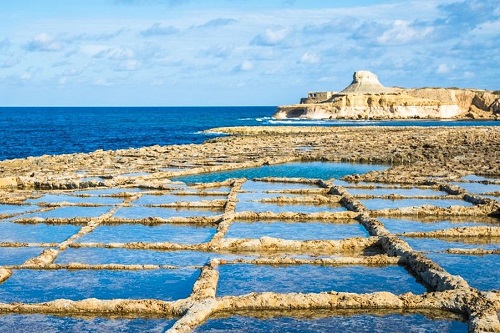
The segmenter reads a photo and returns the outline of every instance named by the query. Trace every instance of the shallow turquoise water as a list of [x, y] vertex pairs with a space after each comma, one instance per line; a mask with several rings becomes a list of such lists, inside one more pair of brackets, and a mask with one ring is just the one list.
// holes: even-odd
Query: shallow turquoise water
[[12, 205], [0, 204], [0, 215], [6, 214], [4, 215], [19, 214], [24, 213], [35, 210], [39, 209], [39, 207], [31, 205]]
[[261, 212], [268, 212], [279, 213], [283, 212], [306, 213], [333, 212], [338, 212], [347, 210], [339, 204], [326, 205], [308, 204], [285, 204], [269, 203], [255, 202], [251, 201], [249, 202], [241, 201], [236, 204], [236, 212], [248, 211]]
[[187, 297], [191, 293], [192, 287], [199, 274], [199, 270], [184, 268], [183, 269], [165, 270], [126, 271], [108, 270], [16, 270], [9, 279], [0, 285], [0, 302], [24, 302], [28, 303], [43, 302], [58, 299], [80, 300], [88, 298], [111, 299], [117, 298], [138, 299], [146, 299], [151, 298], [165, 300], [174, 300]]
[[249, 180], [242, 185], [241, 191], [256, 192], [258, 193], [266, 191], [281, 191], [301, 189], [318, 189], [319, 187], [313, 184], [297, 183], [289, 183], [273, 182], [253, 181]]
[[219, 266], [220, 277], [217, 292], [217, 296], [236, 295], [241, 295], [253, 292], [261, 292], [270, 291], [279, 293], [300, 292], [304, 293], [330, 291], [362, 293], [367, 293], [379, 291], [387, 291], [399, 294], [410, 291], [416, 294], [424, 293], [427, 289], [422, 285], [402, 267], [398, 266], [372, 267], [360, 266], [342, 266], [338, 267], [306, 265], [288, 266], [276, 266], [241, 264], [232, 264]]
[[448, 272], [455, 275], [460, 275], [468, 282], [470, 286], [485, 291], [496, 290], [500, 290], [500, 269], [498, 269], [498, 264], [500, 259], [500, 255], [476, 255], [476, 256], [457, 254], [439, 253], [431, 253], [427, 256], [436, 262]]
[[412, 189], [402, 188], [378, 188], [370, 189], [362, 188], [358, 189], [354, 188], [349, 188], [348, 192], [353, 195], [366, 195], [383, 196], [392, 194], [406, 196], [440, 196], [448, 194], [443, 191], [438, 191], [430, 189], [410, 188]]
[[179, 224], [163, 224], [150, 226], [139, 224], [125, 224], [113, 225], [102, 225], [98, 227], [92, 232], [78, 239], [78, 242], [92, 242], [105, 243], [118, 242], [122, 243], [135, 242], [145, 242], [149, 243], [156, 242], [167, 242], [187, 244], [193, 244], [206, 242], [210, 240], [216, 231], [216, 226], [202, 226]]
[[32, 204], [36, 204], [41, 202], [52, 203], [58, 203], [65, 202], [77, 204], [78, 203], [96, 204], [103, 205], [115, 205], [123, 203], [123, 198], [105, 197], [95, 197], [97, 196], [82, 197], [70, 195], [54, 194], [46, 194], [36, 199], [29, 199], [25, 202]]
[[0, 247], [0, 266], [7, 265], [19, 265], [23, 263], [27, 260], [34, 257], [38, 256], [44, 249], [40, 247]]
[[417, 251], [434, 252], [444, 251], [451, 248], [473, 249], [474, 248], [489, 249], [493, 249], [500, 248], [500, 239], [497, 238], [493, 238], [489, 240], [484, 238], [477, 239], [471, 238], [464, 238], [461, 240], [456, 240], [450, 241], [441, 239], [431, 238], [418, 238], [402, 237], [413, 249]]
[[226, 199], [226, 196], [210, 196], [188, 195], [183, 195], [167, 194], [165, 195], [144, 195], [135, 201], [134, 200], [134, 204], [139, 205], [155, 205], [171, 203], [180, 202], [192, 202], [203, 201], [222, 200]]
[[406, 207], [429, 205], [440, 207], [459, 206], [464, 206], [469, 207], [474, 204], [467, 202], [463, 200], [449, 199], [398, 199], [394, 200], [388, 199], [360, 199], [360, 202], [367, 208], [371, 210], [390, 209], [394, 209]]
[[266, 236], [285, 239], [296, 240], [312, 240], [317, 239], [326, 240], [330, 239], [335, 240], [353, 237], [364, 237], [368, 236], [366, 229], [356, 221], [350, 221], [350, 223], [335, 223], [308, 221], [306, 222], [297, 222], [268, 221], [264, 222], [233, 222], [230, 226], [228, 231], [225, 237], [232, 238], [258, 238]]
[[344, 176], [356, 173], [359, 174], [366, 173], [373, 170], [384, 170], [388, 166], [364, 164], [336, 163], [324, 162], [297, 162], [278, 165], [265, 166], [254, 168], [243, 169], [182, 177], [174, 178], [174, 179], [188, 183], [201, 182], [208, 182], [223, 181], [230, 178], [245, 178], [250, 179], [264, 177], [294, 177], [322, 179], [340, 178]]
[[118, 218], [131, 219], [141, 219], [151, 217], [155, 217], [167, 219], [173, 217], [184, 217], [207, 216], [213, 216], [222, 214], [224, 212], [221, 210], [201, 209], [191, 208], [167, 208], [153, 207], [135, 206], [130, 207], [121, 207], [115, 212], [114, 217]]
[[479, 222], [473, 221], [473, 217], [468, 221], [463, 221], [457, 222], [445, 220], [439, 221], [435, 221], [429, 222], [421, 220], [388, 218], [378, 218], [385, 226], [387, 229], [393, 233], [416, 232], [426, 232], [439, 230], [458, 227], [473, 226], [490, 226], [492, 225], [483, 222]]
[[202, 266], [207, 263], [210, 259], [218, 258], [230, 260], [242, 257], [237, 255], [192, 251], [171, 251], [126, 249], [118, 248], [113, 249], [97, 248], [70, 248], [60, 254], [54, 262], [58, 264], [67, 264], [71, 262], [75, 262], [84, 263], [92, 265], [105, 264], [119, 264], [128, 265], [139, 264], [143, 265], [148, 264], [154, 265], [185, 266]]
[[46, 315], [34, 314], [25, 315], [13, 314], [7, 315], [0, 315], [0, 326], [4, 332], [41, 333], [39, 332], [50, 333], [65, 333], [69, 332], [88, 333], [100, 332], [104, 333], [127, 332], [142, 332], [161, 333], [172, 327], [177, 319], [159, 318], [136, 318], [132, 319], [126, 318], [79, 317], [67, 317]]
[[455, 182], [450, 184], [455, 185], [456, 185], [462, 188], [471, 193], [477, 194], [493, 192], [497, 192], [500, 191], [500, 185], [493, 184], [471, 183], [457, 182]]
[[76, 217], [85, 218], [89, 218], [98, 217], [108, 212], [112, 207], [110, 206], [89, 207], [69, 206], [67, 207], [60, 207], [49, 211], [32, 213], [22, 216], [22, 218], [34, 218], [38, 217], [47, 219], [48, 218], [78, 218]]
[[407, 332], [430, 333], [436, 332], [451, 333], [467, 332], [467, 324], [462, 322], [450, 320], [440, 319], [433, 320], [419, 314], [399, 315], [401, 314], [391, 314], [383, 316], [379, 316], [370, 314], [357, 314], [346, 316], [335, 316], [320, 318], [295, 318], [286, 316], [264, 319], [260, 319], [242, 316], [234, 316], [227, 318], [210, 319], [200, 327], [193, 332], [281, 332], [296, 333], [331, 332], [355, 332], [366, 333], [370, 332], [391, 333]]
[[62, 242], [76, 233], [81, 229], [77, 226], [69, 225], [48, 225], [43, 223], [35, 224], [21, 224], [10, 222], [0, 222], [0, 242], [17, 242], [40, 243]]

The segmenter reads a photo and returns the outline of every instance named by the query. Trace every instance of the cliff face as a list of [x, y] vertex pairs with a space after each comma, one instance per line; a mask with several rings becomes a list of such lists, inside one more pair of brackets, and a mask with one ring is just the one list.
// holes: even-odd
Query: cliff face
[[491, 119], [500, 119], [500, 95], [488, 91], [467, 89], [424, 88], [416, 89], [386, 88], [380, 84], [375, 74], [365, 71], [354, 73], [353, 82], [340, 93], [332, 94], [329, 99], [318, 103], [312, 103], [307, 99], [302, 100], [306, 103], [278, 107], [274, 117], [278, 119], [291, 118], [326, 119], [444, 119], [480, 118]]

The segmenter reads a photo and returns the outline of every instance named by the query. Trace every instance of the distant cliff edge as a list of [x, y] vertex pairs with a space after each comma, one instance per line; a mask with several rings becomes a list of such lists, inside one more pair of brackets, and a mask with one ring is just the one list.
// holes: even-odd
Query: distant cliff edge
[[368, 71], [358, 71], [354, 73], [352, 83], [341, 92], [310, 92], [306, 98], [302, 98], [299, 104], [287, 105], [278, 107], [274, 117], [278, 119], [295, 118], [320, 119], [493, 119], [500, 120], [500, 91], [492, 91], [469, 89], [447, 88], [427, 88], [409, 89], [384, 87], [379, 81], [376, 75]]

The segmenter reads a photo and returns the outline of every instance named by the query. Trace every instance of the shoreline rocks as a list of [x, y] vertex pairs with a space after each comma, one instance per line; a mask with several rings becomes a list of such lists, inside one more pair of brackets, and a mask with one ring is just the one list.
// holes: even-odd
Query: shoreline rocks
[[446, 88], [419, 88], [415, 89], [395, 88], [388, 88], [380, 84], [376, 75], [367, 71], [359, 71], [354, 73], [352, 83], [343, 90], [337, 93], [333, 92], [310, 92], [307, 98], [302, 98], [300, 104], [287, 105], [278, 107], [273, 117], [280, 119], [295, 118], [316, 119], [496, 119], [500, 119], [500, 93], [491, 91], [470, 89]]

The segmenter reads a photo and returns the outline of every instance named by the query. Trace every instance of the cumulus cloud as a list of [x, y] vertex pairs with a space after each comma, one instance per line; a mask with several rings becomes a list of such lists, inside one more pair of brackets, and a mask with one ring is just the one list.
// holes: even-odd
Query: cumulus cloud
[[46, 33], [42, 33], [37, 35], [26, 44], [26, 50], [33, 52], [39, 51], [50, 52], [60, 51], [63, 47], [59, 41], [53, 40], [55, 39]]
[[122, 28], [112, 32], [94, 33], [88, 33], [88, 32], [70, 36], [63, 40], [67, 43], [73, 43], [83, 41], [108, 41], [113, 39], [123, 34], [126, 30], [127, 29]]
[[126, 47], [111, 47], [98, 52], [93, 56], [96, 58], [105, 58], [113, 60], [128, 60], [132, 59], [136, 56], [135, 55], [134, 51], [130, 48]]
[[212, 28], [230, 25], [235, 23], [238, 22], [234, 19], [230, 18], [217, 18], [208, 21], [201, 25], [195, 27], [198, 28]]
[[416, 28], [411, 22], [402, 20], [395, 20], [388, 29], [383, 32], [383, 34], [376, 39], [378, 43], [383, 44], [403, 44], [420, 40], [430, 35], [433, 31], [433, 27], [428, 27]]
[[268, 29], [263, 33], [255, 36], [251, 42], [252, 45], [269, 46], [274, 46], [279, 44], [286, 40], [286, 39], [290, 34], [290, 30], [287, 28], [278, 28], [274, 29]]
[[318, 54], [314, 52], [306, 51], [308, 52], [303, 53], [301, 57], [299, 62], [301, 63], [308, 64], [314, 64], [319, 63], [320, 59]]
[[233, 51], [234, 48], [232, 46], [224, 45], [215, 45], [204, 49], [200, 51], [199, 55], [202, 57], [209, 57], [222, 58], [224, 59], [230, 56]]
[[253, 63], [249, 60], [246, 60], [237, 66], [233, 68], [233, 72], [244, 72], [251, 71], [254, 67]]
[[152, 26], [145, 30], [141, 31], [141, 35], [146, 37], [153, 36], [161, 36], [172, 35], [178, 33], [179, 31], [177, 28], [171, 25], [165, 26], [163, 26], [159, 23], [154, 23]]

